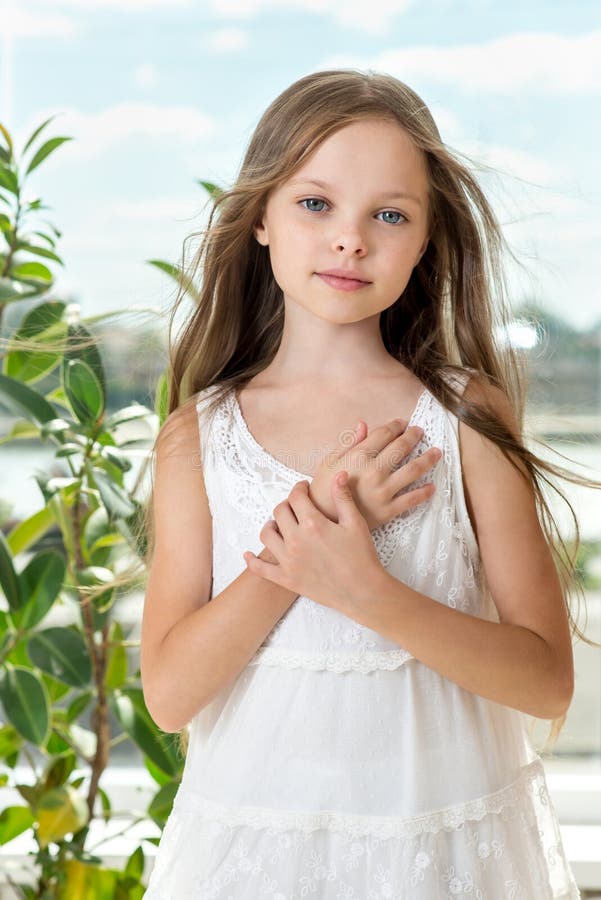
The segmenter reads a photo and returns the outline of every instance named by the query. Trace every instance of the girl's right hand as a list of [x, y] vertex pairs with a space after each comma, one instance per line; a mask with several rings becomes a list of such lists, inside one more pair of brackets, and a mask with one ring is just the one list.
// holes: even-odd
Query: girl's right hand
[[337, 521], [336, 510], [331, 497], [331, 480], [339, 470], [347, 470], [349, 477], [349, 484], [357, 505], [368, 525], [370, 531], [410, 508], [428, 500], [435, 491], [434, 485], [429, 483], [396, 497], [398, 492], [412, 483], [431, 469], [442, 455], [438, 448], [431, 448], [406, 463], [400, 464], [422, 437], [423, 430], [416, 426], [406, 427], [406, 422], [396, 419], [387, 424], [374, 427], [368, 437], [368, 427], [362, 420], [355, 430], [350, 444], [328, 452], [316, 471], [309, 487], [309, 496], [322, 513], [333, 521]]

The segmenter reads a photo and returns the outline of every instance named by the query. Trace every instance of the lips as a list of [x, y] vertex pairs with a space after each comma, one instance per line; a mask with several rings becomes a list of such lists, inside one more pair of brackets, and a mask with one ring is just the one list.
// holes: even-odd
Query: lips
[[353, 281], [357, 281], [363, 283], [370, 283], [369, 281], [361, 277], [358, 272], [352, 270], [338, 269], [327, 270], [316, 273], [322, 276], [331, 276], [337, 278], [342, 278]]
[[352, 291], [367, 287], [371, 283], [364, 281], [347, 277], [342, 277], [333, 275], [326, 273], [316, 273], [322, 280], [335, 289], [345, 291]]

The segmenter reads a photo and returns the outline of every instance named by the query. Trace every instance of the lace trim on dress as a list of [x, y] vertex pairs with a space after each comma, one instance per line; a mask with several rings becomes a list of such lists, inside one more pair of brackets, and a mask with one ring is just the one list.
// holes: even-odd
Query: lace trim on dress
[[364, 651], [361, 655], [351, 654], [315, 652], [311, 653], [268, 646], [259, 649], [247, 665], [267, 665], [278, 666], [289, 669], [300, 668], [316, 671], [326, 670], [338, 673], [350, 671], [356, 671], [365, 674], [378, 670], [394, 670], [415, 656], [403, 648], [387, 651]]
[[341, 832], [356, 837], [371, 835], [379, 839], [398, 838], [411, 838], [420, 834], [456, 830], [469, 821], [480, 821], [488, 814], [506, 814], [511, 818], [513, 809], [524, 806], [524, 790], [535, 792], [543, 806], [550, 802], [542, 761], [538, 757], [523, 768], [519, 777], [509, 785], [495, 792], [464, 803], [455, 804], [424, 815], [407, 818], [347, 814], [324, 810], [316, 813], [261, 807], [229, 807], [211, 800], [187, 785], [185, 791], [179, 791], [174, 800], [173, 808], [184, 809], [229, 827], [246, 826], [278, 832], [296, 830], [307, 833], [323, 829], [334, 832]]
[[[253, 448], [258, 457], [272, 469], [285, 475], [287, 479], [297, 480], [312, 479], [309, 475], [287, 466], [276, 457], [267, 451], [256, 439], [248, 427], [239, 404], [234, 388], [229, 395], [230, 403], [230, 409], [248, 442]], [[422, 406], [433, 396], [425, 387], [419, 397], [408, 421], [406, 428], [414, 424], [414, 420], [420, 415]]]

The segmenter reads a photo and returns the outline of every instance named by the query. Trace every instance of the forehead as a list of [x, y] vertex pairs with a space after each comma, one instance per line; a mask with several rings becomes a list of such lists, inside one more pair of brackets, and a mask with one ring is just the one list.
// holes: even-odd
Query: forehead
[[423, 152], [417, 147], [410, 136], [398, 123], [379, 120], [365, 120], [345, 126], [324, 140], [313, 153], [282, 185], [291, 188], [308, 181], [328, 185], [331, 190], [363, 189], [367, 192], [380, 195], [411, 193], [423, 200], [428, 190], [427, 167]]

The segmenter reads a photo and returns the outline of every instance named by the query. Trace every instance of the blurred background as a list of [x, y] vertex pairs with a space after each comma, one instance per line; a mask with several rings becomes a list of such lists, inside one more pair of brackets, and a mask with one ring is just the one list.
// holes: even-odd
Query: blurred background
[[[233, 182], [248, 140], [264, 108], [292, 81], [319, 68], [350, 67], [388, 72], [411, 85], [430, 107], [446, 144], [495, 169], [480, 176], [522, 266], [508, 265], [515, 324], [505, 338], [523, 349], [529, 369], [528, 433], [551, 446], [545, 455], [558, 464], [565, 462], [552, 451], [567, 454], [581, 473], [601, 477], [601, 310], [598, 269], [601, 216], [598, 151], [601, 140], [601, 8], [597, 0], [570, 3], [431, 0], [267, 0], [0, 0], [0, 119], [10, 130], [18, 149], [38, 124], [53, 115], [52, 133], [73, 136], [29, 181], [31, 196], [42, 195], [63, 234], [59, 248], [66, 267], [57, 273], [53, 296], [79, 305], [82, 317], [117, 308], [125, 312], [117, 324], [101, 324], [96, 331], [108, 330], [103, 352], [109, 385], [109, 406], [116, 409], [135, 399], [151, 406], [155, 382], [166, 363], [167, 318], [176, 286], [148, 260], [159, 259], [181, 264], [184, 238], [205, 227], [208, 195], [200, 179], [226, 188]], [[576, 690], [566, 725], [546, 767], [557, 774], [589, 774], [593, 786], [601, 775], [601, 650], [575, 643]], [[586, 590], [586, 610], [577, 621], [590, 637], [601, 641], [601, 504], [598, 492], [562, 484], [579, 514], [582, 540], [580, 563]], [[33, 442], [17, 442], [1, 448], [0, 499], [11, 518], [22, 518], [37, 509], [42, 501], [32, 471], [47, 467], [53, 451]], [[122, 598], [121, 618], [139, 627], [143, 596]], [[136, 764], [136, 749], [127, 741], [114, 752], [123, 765]], [[7, 307], [3, 329], [11, 331], [24, 311], [23, 303]], [[567, 530], [571, 523], [560, 503], [556, 505]], [[2, 433], [9, 429], [10, 417], [2, 415]]]

